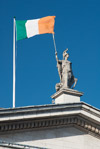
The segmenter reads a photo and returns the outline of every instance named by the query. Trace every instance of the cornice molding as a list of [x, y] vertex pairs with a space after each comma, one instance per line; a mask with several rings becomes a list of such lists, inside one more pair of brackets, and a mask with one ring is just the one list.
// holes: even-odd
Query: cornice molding
[[82, 130], [82, 129], [87, 132], [96, 136], [100, 139], [100, 110], [97, 109], [83, 102], [81, 102], [77, 103], [63, 104], [47, 105], [35, 106], [27, 107], [23, 107], [12, 109], [1, 109], [0, 112], [0, 134], [5, 134], [10, 132], [12, 133], [17, 132], [30, 130], [45, 129], [61, 127], [65, 127], [72, 126], [77, 127]]
[[23, 107], [12, 109], [1, 109], [0, 112], [0, 122], [4, 122], [13, 121], [18, 121], [22, 119], [27, 119], [27, 120], [31, 118], [32, 119], [36, 118], [40, 118], [42, 117], [44, 118], [52, 116], [57, 116], [57, 115], [61, 116], [75, 114], [80, 113], [85, 116], [83, 117], [88, 117], [89, 119], [93, 119], [93, 121], [96, 121], [94, 122], [100, 124], [100, 110], [97, 109], [85, 103], [81, 102], [77, 103], [63, 104], [48, 105], [36, 106], [27, 107]]
[[0, 123], [0, 131], [1, 135], [3, 133], [11, 132], [13, 133], [17, 131], [17, 132], [29, 130], [45, 129], [61, 127], [65, 127], [72, 126], [72, 125], [76, 127], [82, 128], [83, 129], [87, 132], [92, 134], [96, 136], [100, 139], [100, 126], [95, 124], [96, 123], [93, 123], [89, 121], [88, 120], [83, 118], [78, 115], [76, 115], [74, 116], [57, 117], [53, 117], [44, 119], [40, 118], [42, 119], [36, 119], [26, 120], [16, 121], [10, 122], [10, 121], [7, 123]]

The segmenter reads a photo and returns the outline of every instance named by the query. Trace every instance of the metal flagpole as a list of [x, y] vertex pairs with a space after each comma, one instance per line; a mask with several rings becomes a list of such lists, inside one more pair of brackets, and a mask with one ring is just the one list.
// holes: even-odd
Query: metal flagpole
[[15, 18], [14, 16], [13, 25], [13, 108], [15, 108]]
[[57, 52], [55, 40], [54, 34], [52, 34], [53, 38], [54, 45], [55, 51], [56, 54]]

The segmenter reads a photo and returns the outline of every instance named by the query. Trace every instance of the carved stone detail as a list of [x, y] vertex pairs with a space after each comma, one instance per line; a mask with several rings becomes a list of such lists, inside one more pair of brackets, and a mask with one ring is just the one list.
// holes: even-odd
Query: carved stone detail
[[72, 125], [77, 126], [81, 128], [83, 128], [88, 132], [92, 132], [92, 133], [97, 135], [100, 136], [100, 126], [98, 126], [92, 123], [88, 122], [89, 121], [85, 119], [80, 117], [81, 116], [73, 116], [71, 117], [63, 117], [57, 118], [56, 116], [56, 118], [37, 120], [33, 120], [27, 121], [17, 122], [19, 121], [15, 122], [15, 121], [11, 123], [6, 123], [0, 124], [0, 132], [3, 132], [1, 133], [6, 132], [13, 131], [13, 132], [15, 131], [29, 129], [33, 129], [33, 130], [38, 128], [39, 129], [56, 127], [56, 126], [63, 127]]

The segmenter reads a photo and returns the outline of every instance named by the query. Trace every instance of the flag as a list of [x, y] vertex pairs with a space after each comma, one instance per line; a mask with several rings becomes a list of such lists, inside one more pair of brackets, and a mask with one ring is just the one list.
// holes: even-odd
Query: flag
[[16, 20], [16, 28], [17, 36], [17, 40], [19, 40], [32, 37], [33, 36], [40, 34], [50, 33], [54, 34], [54, 30], [55, 16], [46, 16], [48, 17], [39, 18], [41, 19], [26, 20]]

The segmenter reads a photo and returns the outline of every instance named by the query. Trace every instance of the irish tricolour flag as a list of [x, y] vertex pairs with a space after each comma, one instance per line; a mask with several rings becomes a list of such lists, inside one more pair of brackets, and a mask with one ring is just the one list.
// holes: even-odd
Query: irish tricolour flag
[[16, 26], [17, 36], [17, 40], [19, 40], [32, 37], [33, 36], [40, 34], [50, 33], [54, 34], [54, 30], [55, 16], [46, 16], [48, 17], [39, 18], [41, 19], [28, 20], [24, 21], [26, 20], [16, 20]]

